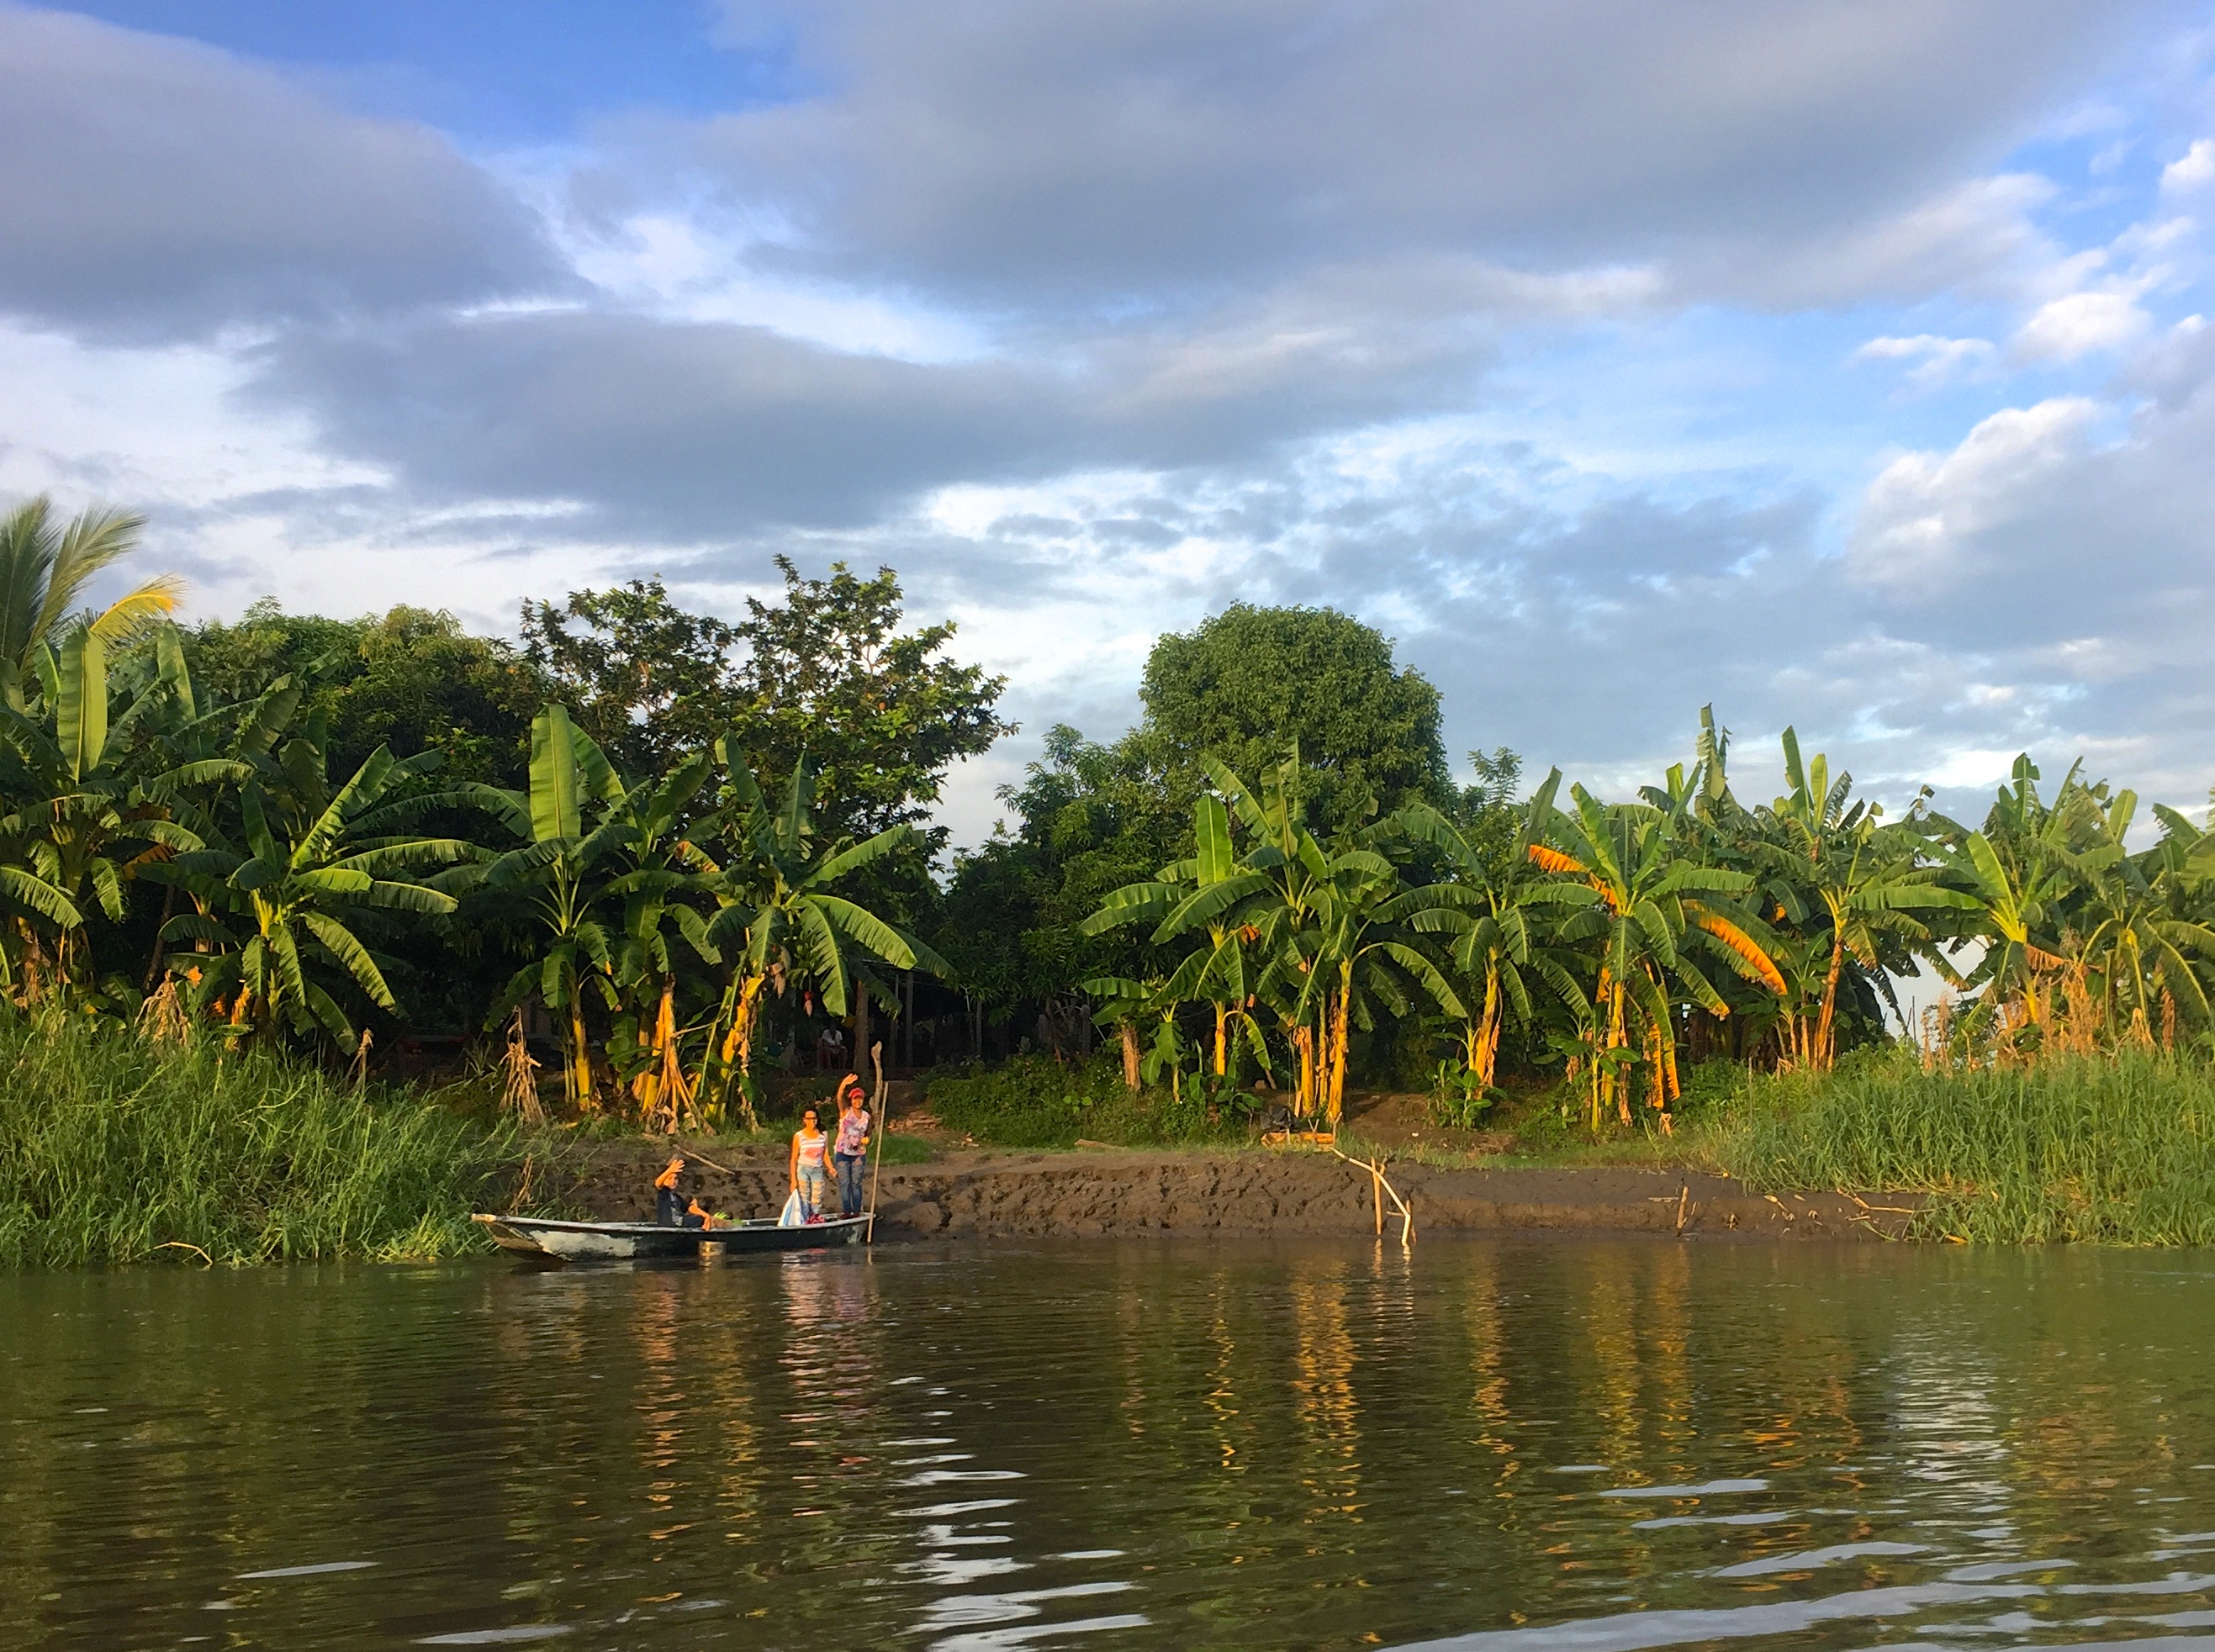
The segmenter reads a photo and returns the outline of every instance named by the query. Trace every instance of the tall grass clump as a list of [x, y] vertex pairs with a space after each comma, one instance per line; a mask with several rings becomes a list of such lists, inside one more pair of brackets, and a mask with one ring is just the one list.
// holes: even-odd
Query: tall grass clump
[[1751, 1078], [1719, 1108], [1708, 1141], [1721, 1166], [1760, 1189], [1899, 1190], [1928, 1196], [1913, 1228], [1917, 1236], [1978, 1242], [2093, 1242], [2160, 1246], [2215, 1242], [2215, 1074], [2203, 1060], [2140, 1050], [2046, 1059], [2032, 1065], [1926, 1069], [1912, 1051], [1896, 1049], [1845, 1062], [1832, 1073]]
[[1126, 1085], [1119, 1059], [1108, 1054], [1068, 1067], [1043, 1054], [1016, 1056], [995, 1069], [973, 1068], [928, 1080], [927, 1103], [942, 1124], [990, 1145], [1028, 1148], [1067, 1148], [1083, 1140], [1132, 1147], [1199, 1145], [1245, 1139], [1242, 1120], [1246, 1098], [1230, 1092], [1212, 1104], [1187, 1079], [1179, 1092], [1161, 1086], [1134, 1093]]
[[340, 1257], [414, 1258], [483, 1248], [467, 1217], [477, 1200], [511, 1172], [523, 1148], [512, 1125], [481, 1123], [412, 1091], [374, 1085], [361, 1089], [278, 1051], [218, 1055], [156, 1046], [138, 1034], [52, 1014], [33, 1019], [0, 1013], [0, 1266], [58, 1266], [163, 1259], [236, 1263]]

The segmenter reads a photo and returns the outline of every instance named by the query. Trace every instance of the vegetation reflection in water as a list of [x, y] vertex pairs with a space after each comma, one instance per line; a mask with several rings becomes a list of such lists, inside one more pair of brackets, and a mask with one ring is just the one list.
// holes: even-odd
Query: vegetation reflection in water
[[1414, 1255], [1339, 1245], [918, 1247], [672, 1271], [514, 1273], [500, 1265], [15, 1276], [0, 1282], [5, 1420], [0, 1447], [0, 1616], [10, 1645], [378, 1647], [555, 1639], [580, 1646], [1332, 1647], [1425, 1643], [1614, 1649], [1741, 1639], [1808, 1646], [2103, 1643], [2215, 1625], [2215, 1392], [2205, 1361], [2215, 1265], [2169, 1254], [1793, 1249], [1583, 1242], [1428, 1243]]

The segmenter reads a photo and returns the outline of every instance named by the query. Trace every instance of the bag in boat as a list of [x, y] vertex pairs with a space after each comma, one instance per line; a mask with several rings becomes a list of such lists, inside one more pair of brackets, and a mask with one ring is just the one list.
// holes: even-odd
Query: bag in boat
[[778, 1220], [778, 1225], [782, 1227], [803, 1226], [806, 1219], [806, 1210], [801, 1194], [795, 1189], [789, 1195]]

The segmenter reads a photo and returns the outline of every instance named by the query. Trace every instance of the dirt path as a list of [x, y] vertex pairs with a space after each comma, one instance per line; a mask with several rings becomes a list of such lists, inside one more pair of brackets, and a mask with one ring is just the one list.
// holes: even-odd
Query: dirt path
[[[948, 1153], [929, 1165], [886, 1166], [878, 1205], [880, 1226], [889, 1236], [1105, 1235], [1311, 1236], [1373, 1233], [1375, 1220], [1368, 1175], [1319, 1153], [1237, 1152]], [[1662, 1168], [1441, 1168], [1405, 1162], [1390, 1166], [1391, 1180], [1410, 1205], [1419, 1233], [1525, 1230], [1614, 1231], [1772, 1239], [1861, 1239], [1899, 1236], [1912, 1196], [1825, 1194], [1764, 1196], [1727, 1178]], [[666, 1150], [642, 1141], [601, 1147], [568, 1199], [601, 1220], [651, 1220], [651, 1180]], [[708, 1147], [731, 1174], [695, 1163], [687, 1183], [709, 1208], [739, 1214], [773, 1214], [788, 1191], [782, 1158]], [[1387, 1234], [1399, 1230], [1388, 1199]]]

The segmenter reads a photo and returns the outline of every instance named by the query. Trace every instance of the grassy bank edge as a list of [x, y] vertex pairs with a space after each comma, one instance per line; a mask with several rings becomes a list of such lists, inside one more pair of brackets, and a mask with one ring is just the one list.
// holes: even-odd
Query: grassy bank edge
[[201, 1264], [350, 1258], [413, 1261], [488, 1249], [468, 1215], [556, 1185], [561, 1147], [549, 1135], [527, 1135], [462, 1096], [378, 1085], [357, 1087], [314, 1065], [273, 1051], [222, 1055], [212, 1046], [183, 1052], [80, 1018], [0, 1015], [0, 1265], [49, 1267], [169, 1261]]

